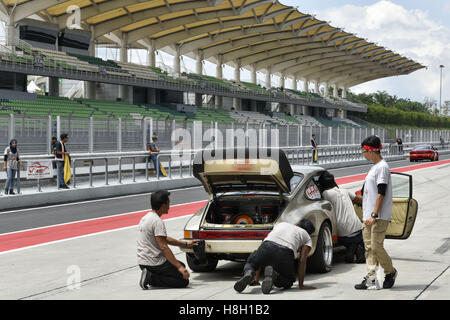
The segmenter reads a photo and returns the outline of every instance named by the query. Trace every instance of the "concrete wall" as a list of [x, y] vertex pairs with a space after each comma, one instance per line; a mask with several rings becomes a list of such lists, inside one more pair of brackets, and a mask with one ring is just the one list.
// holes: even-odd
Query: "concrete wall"
[[25, 93], [27, 92], [27, 75], [23, 74], [6, 72], [1, 72], [0, 75], [0, 89], [2, 89]]
[[232, 110], [231, 109], [233, 106], [233, 98], [229, 97], [222, 97], [222, 104], [221, 108], [228, 110]]
[[14, 99], [23, 100], [34, 101], [38, 98], [36, 93], [31, 93], [19, 91], [12, 90], [0, 89], [0, 99]]
[[20, 205], [17, 197], [2, 197], [2, 209], [4, 210], [40, 206], [51, 205], [104, 198], [133, 194], [148, 193], [160, 189], [170, 189], [197, 186], [202, 184], [195, 178], [186, 178], [182, 179], [164, 180], [139, 183], [106, 186], [91, 188], [84, 188], [70, 189], [62, 191], [57, 191], [24, 195], [20, 195]]
[[100, 100], [115, 101], [118, 96], [119, 89], [118, 85], [102, 83], [96, 83], [96, 99]]

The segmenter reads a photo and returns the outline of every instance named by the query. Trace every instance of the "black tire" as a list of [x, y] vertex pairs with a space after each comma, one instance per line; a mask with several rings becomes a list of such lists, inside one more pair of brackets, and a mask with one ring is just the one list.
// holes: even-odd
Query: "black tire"
[[[333, 253], [333, 249], [332, 234], [330, 225], [327, 221], [321, 225], [319, 233], [315, 252], [312, 256], [308, 258], [307, 265], [307, 271], [313, 273], [326, 273], [331, 271], [332, 267]], [[324, 245], [328, 242], [328, 246]], [[331, 243], [331, 249], [329, 247]]]
[[186, 253], [186, 257], [187, 263], [190, 269], [195, 272], [213, 272], [216, 268], [218, 263], [218, 259], [214, 258], [209, 255], [207, 255], [207, 263], [203, 265], [200, 265], [195, 257], [192, 253]]

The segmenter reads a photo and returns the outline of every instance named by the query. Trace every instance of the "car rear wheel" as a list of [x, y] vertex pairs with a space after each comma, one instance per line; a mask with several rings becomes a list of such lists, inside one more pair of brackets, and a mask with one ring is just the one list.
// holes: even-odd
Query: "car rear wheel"
[[195, 272], [211, 272], [215, 270], [217, 266], [218, 262], [218, 259], [214, 258], [210, 255], [207, 254], [207, 262], [204, 264], [200, 265], [199, 262], [192, 253], [186, 253], [186, 255], [187, 263], [190, 269]]
[[324, 222], [321, 226], [319, 233], [315, 252], [308, 260], [307, 264], [307, 268], [309, 272], [318, 273], [326, 273], [332, 270], [333, 250], [332, 233], [331, 228], [328, 222]]

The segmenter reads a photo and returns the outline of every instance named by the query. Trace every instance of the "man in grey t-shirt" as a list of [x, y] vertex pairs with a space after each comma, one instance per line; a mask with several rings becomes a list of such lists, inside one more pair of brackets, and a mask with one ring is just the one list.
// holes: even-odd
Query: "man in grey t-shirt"
[[169, 192], [165, 190], [159, 190], [151, 194], [151, 203], [152, 211], [142, 218], [139, 224], [139, 233], [137, 241], [137, 251], [138, 263], [142, 271], [140, 285], [143, 290], [147, 290], [150, 286], [179, 288], [188, 286], [189, 281], [189, 273], [186, 269], [184, 264], [176, 259], [168, 245], [190, 247], [197, 245], [198, 240], [184, 241], [177, 240], [167, 236], [166, 229], [161, 216], [168, 213], [170, 206]]

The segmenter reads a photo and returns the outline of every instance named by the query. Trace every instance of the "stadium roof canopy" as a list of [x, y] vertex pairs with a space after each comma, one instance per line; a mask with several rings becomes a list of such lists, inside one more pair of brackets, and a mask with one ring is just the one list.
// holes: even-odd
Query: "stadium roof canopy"
[[46, 21], [57, 24], [62, 29], [67, 28], [67, 22], [72, 20], [74, 8], [80, 8], [81, 28], [91, 31], [97, 44], [114, 43], [129, 47], [145, 47], [157, 50], [169, 47], [183, 55], [194, 55], [210, 61], [226, 63], [238, 67], [251, 67], [257, 70], [269, 70], [274, 74], [337, 84], [348, 87], [379, 78], [408, 74], [425, 67], [410, 59], [353, 34], [332, 26], [327, 22], [318, 20], [314, 16], [300, 12], [297, 8], [286, 6], [274, 0], [85, 0], [0, 0], [0, 10], [11, 25], [34, 14], [38, 15]]

